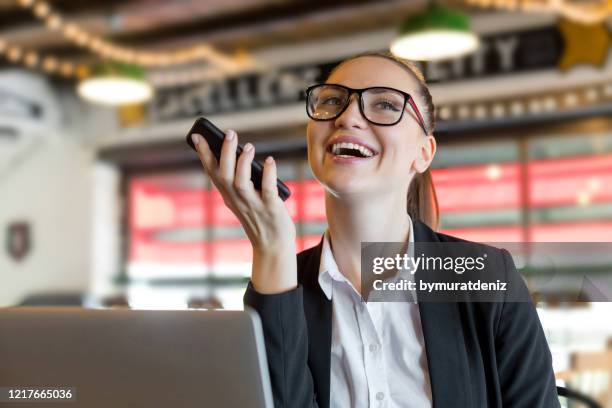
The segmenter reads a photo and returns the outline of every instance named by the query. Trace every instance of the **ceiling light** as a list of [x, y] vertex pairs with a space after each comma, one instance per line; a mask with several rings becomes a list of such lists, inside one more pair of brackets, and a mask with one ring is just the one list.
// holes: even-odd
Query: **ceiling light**
[[414, 60], [438, 60], [456, 58], [472, 53], [478, 48], [479, 42], [478, 36], [471, 31], [469, 18], [465, 13], [446, 7], [434, 4], [430, 4], [425, 11], [408, 17], [404, 21], [401, 26], [399, 35], [391, 44], [391, 52], [399, 57]]
[[94, 75], [80, 82], [77, 88], [78, 95], [89, 102], [112, 106], [117, 106], [131, 104], [142, 103], [147, 101], [152, 98], [154, 92], [152, 86], [145, 80], [143, 70], [139, 67], [131, 65], [119, 64], [108, 64], [100, 69]]

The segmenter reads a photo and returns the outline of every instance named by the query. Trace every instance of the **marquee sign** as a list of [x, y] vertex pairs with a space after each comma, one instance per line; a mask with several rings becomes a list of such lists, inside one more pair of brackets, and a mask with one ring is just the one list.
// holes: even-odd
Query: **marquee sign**
[[[323, 81], [330, 71], [340, 60], [316, 64], [284, 67], [272, 72], [246, 75], [215, 81], [158, 89], [156, 97], [150, 106], [152, 117], [159, 121], [182, 119], [197, 116], [257, 109], [294, 103], [304, 100], [303, 89], [313, 83]], [[481, 39], [481, 47], [474, 53], [465, 57], [443, 62], [430, 62], [419, 64], [429, 83], [448, 83], [456, 81], [532, 72], [548, 69], [568, 69], [573, 65], [581, 63], [596, 63], [596, 61], [574, 56], [575, 44], [587, 31], [568, 27], [568, 22], [562, 20], [558, 26], [547, 26], [515, 32], [491, 34]], [[608, 50], [600, 47], [599, 54]]]

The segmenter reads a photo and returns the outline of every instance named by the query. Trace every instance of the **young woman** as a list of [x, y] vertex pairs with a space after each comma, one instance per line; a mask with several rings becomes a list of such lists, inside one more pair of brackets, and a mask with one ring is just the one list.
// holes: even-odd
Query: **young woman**
[[[464, 303], [362, 302], [360, 266], [361, 242], [452, 242], [460, 240], [437, 232], [437, 205], [428, 170], [436, 151], [433, 101], [421, 73], [412, 64], [389, 55], [376, 53], [346, 59], [334, 69], [325, 83], [308, 88], [307, 112], [310, 119], [307, 127], [308, 159], [314, 175], [325, 188], [325, 203], [328, 227], [319, 245], [295, 255], [296, 229], [284, 204], [277, 195], [275, 162], [272, 157], [266, 158], [261, 192], [255, 191], [250, 180], [250, 165], [255, 150], [249, 143], [236, 161], [237, 134], [228, 130], [218, 164], [201, 135], [193, 135], [201, 161], [229, 207], [240, 220], [253, 246], [253, 274], [243, 301], [259, 313], [263, 325], [275, 407], [558, 407], [550, 353], [534, 307], [530, 302]], [[518, 275], [507, 251], [494, 250], [507, 274]]]

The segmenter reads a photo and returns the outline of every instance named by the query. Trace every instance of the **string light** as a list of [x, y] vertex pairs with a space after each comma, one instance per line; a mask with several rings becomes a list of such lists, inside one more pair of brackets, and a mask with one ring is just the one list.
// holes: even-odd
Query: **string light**
[[476, 119], [479, 119], [481, 120], [487, 117], [487, 111], [485, 106], [483, 105], [476, 105], [474, 109], [473, 114]]
[[458, 110], [458, 112], [457, 112], [460, 119], [465, 119], [469, 118], [470, 114], [470, 108], [466, 105], [461, 105]]
[[516, 101], [511, 104], [511, 114], [515, 116], [519, 116], [523, 114], [525, 109], [523, 104], [521, 102], [517, 101]]
[[49, 15], [51, 7], [46, 3], [44, 2], [37, 2], [32, 5], [28, 7], [32, 7], [32, 10], [36, 17], [41, 18], [45, 18]]
[[57, 59], [54, 57], [45, 57], [43, 60], [42, 66], [45, 71], [50, 73], [55, 72], [59, 64], [58, 63]]
[[89, 71], [88, 67], [84, 65], [77, 65], [70, 61], [61, 59], [51, 56], [42, 56], [34, 50], [28, 50], [10, 43], [4, 39], [0, 38], [0, 57], [4, 56], [8, 60], [13, 63], [20, 63], [29, 68], [34, 69], [40, 69], [47, 73], [60, 75], [68, 78], [73, 77], [82, 78], [88, 75]]
[[52, 14], [45, 18], [45, 23], [49, 28], [53, 30], [57, 30], [61, 27], [62, 23], [62, 20], [60, 16], [56, 14]]
[[445, 120], [449, 120], [452, 116], [452, 111], [450, 107], [448, 106], [444, 106], [440, 108], [438, 112], [440, 119]]
[[559, 14], [571, 20], [587, 24], [593, 24], [602, 22], [612, 15], [612, 1], [598, 1], [600, 2], [585, 1], [581, 2], [573, 0], [504, 0], [465, 0], [468, 5], [486, 8], [494, 8], [513, 11], [518, 10], [532, 12], [550, 12]]
[[578, 103], [578, 98], [576, 94], [572, 93], [567, 93], [564, 98], [564, 102], [567, 107], [573, 107], [577, 105]]
[[585, 91], [585, 98], [590, 102], [595, 102], [598, 98], [599, 97], [597, 89], [593, 88], [590, 88]]
[[31, 68], [36, 66], [39, 60], [39, 56], [35, 52], [29, 51], [25, 54], [24, 61], [25, 65]]
[[554, 97], [548, 97], [544, 99], [543, 104], [544, 110], [551, 112], [555, 110], [557, 106], [557, 102]]
[[202, 44], [168, 52], [161, 52], [141, 51], [115, 44], [87, 31], [75, 23], [67, 22], [50, 4], [43, 0], [19, 0], [19, 4], [24, 8], [30, 10], [34, 16], [43, 21], [49, 29], [59, 32], [64, 38], [73, 43], [103, 57], [128, 64], [136, 64], [147, 67], [164, 67], [184, 64], [196, 61], [207, 60], [227, 73], [237, 73], [254, 66], [254, 62], [247, 56], [243, 55], [232, 57], [221, 54], [208, 45]]
[[505, 110], [504, 105], [500, 103], [495, 103], [492, 109], [492, 113], [495, 118], [500, 118], [504, 116], [505, 114]]
[[530, 113], [535, 114], [540, 113], [542, 110], [542, 104], [539, 99], [532, 99], [529, 103], [529, 109]]
[[484, 120], [489, 114], [492, 118], [499, 119], [507, 116], [519, 117], [527, 113], [531, 115], [574, 109], [608, 101], [612, 102], [612, 82], [595, 85], [590, 85], [584, 88], [530, 97], [509, 98], [504, 100], [472, 103], [457, 103], [457, 105], [444, 105], [437, 110], [437, 117], [441, 120], [451, 120], [455, 119], [464, 120]]
[[74, 65], [68, 62], [64, 62], [59, 65], [59, 71], [61, 75], [68, 77], [72, 76], [74, 72]]
[[20, 60], [22, 55], [22, 51], [19, 47], [15, 46], [10, 46], [7, 50], [6, 54], [9, 61], [13, 62], [17, 62]]

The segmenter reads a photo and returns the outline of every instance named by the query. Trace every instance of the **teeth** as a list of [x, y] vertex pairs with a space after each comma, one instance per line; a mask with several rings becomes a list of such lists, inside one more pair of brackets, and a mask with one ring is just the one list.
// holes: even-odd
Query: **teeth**
[[352, 149], [360, 151], [362, 155], [366, 157], [370, 157], [374, 155], [374, 153], [370, 150], [364, 146], [358, 144], [352, 143], [340, 142], [342, 143], [335, 143], [332, 147], [331, 152], [332, 150], [332, 154], [336, 155], [341, 148]]

